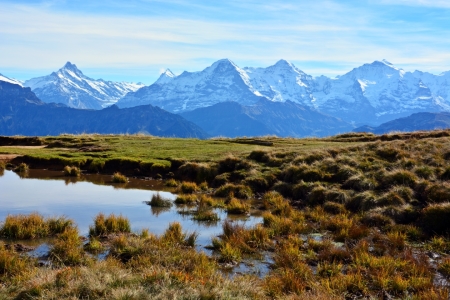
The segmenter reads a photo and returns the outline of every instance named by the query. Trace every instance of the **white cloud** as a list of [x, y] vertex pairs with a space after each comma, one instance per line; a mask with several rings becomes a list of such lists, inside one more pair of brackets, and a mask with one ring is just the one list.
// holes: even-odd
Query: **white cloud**
[[384, 4], [393, 5], [397, 5], [416, 6], [437, 7], [440, 8], [450, 8], [450, 1], [446, 0], [381, 0], [380, 3]]
[[[9, 70], [40, 70], [53, 71], [69, 60], [81, 68], [102, 69], [116, 77], [122, 75], [124, 79], [149, 74], [148, 80], [142, 79], [147, 84], [158, 77], [160, 69], [170, 68], [174, 73], [200, 70], [218, 59], [227, 57], [241, 66], [267, 66], [282, 58], [294, 61], [299, 68], [313, 75], [335, 75], [344, 73], [362, 64], [385, 58], [401, 67], [439, 72], [450, 70], [450, 60], [447, 54], [450, 42], [442, 38], [450, 32], [442, 29], [437, 36], [429, 33], [433, 29], [422, 26], [398, 25], [377, 19], [377, 15], [367, 8], [349, 7], [333, 1], [310, 2], [300, 5], [287, 4], [279, 5], [260, 4], [253, 1], [231, 1], [241, 15], [252, 9], [254, 14], [262, 17], [232, 19], [193, 16], [189, 17], [177, 15], [156, 16], [116, 15], [87, 13], [56, 10], [51, 5], [29, 6], [4, 3], [0, 12], [0, 67]], [[315, 67], [311, 65], [311, 61], [322, 62]]]

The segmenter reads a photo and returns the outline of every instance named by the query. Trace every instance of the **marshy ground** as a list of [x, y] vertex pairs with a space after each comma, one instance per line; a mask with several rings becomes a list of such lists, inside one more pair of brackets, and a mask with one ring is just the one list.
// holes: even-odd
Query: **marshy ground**
[[[450, 130], [377, 136], [369, 134], [347, 134], [321, 139], [283, 139], [272, 137], [257, 139], [169, 139], [141, 136], [111, 136], [89, 135], [34, 138], [1, 138], [0, 155], [20, 155], [7, 162], [0, 162], [0, 169], [9, 168], [26, 173], [25, 167], [17, 168], [22, 162], [31, 168], [65, 169], [68, 176], [78, 176], [84, 172], [112, 174], [118, 172], [122, 182], [128, 177], [159, 178], [178, 195], [176, 203], [190, 206], [190, 213], [202, 221], [215, 220], [214, 208], [222, 208], [230, 214], [246, 214], [251, 210], [259, 210], [263, 217], [263, 223], [248, 227], [222, 220], [222, 234], [210, 241], [216, 255], [210, 256], [195, 250], [195, 234], [184, 232], [179, 223], [168, 224], [165, 234], [156, 236], [147, 231], [131, 233], [125, 217], [99, 215], [93, 222], [91, 233], [87, 241], [82, 241], [74, 223], [62, 218], [46, 219], [39, 215], [12, 216], [1, 223], [0, 233], [4, 239], [0, 249], [0, 297], [23, 299], [47, 298], [160, 299], [263, 299], [280, 298], [303, 299], [448, 299], [450, 270]], [[28, 238], [55, 236], [48, 259], [52, 263], [43, 265], [5, 245], [19, 233]], [[247, 257], [263, 257], [269, 255], [274, 259], [269, 272], [262, 277], [248, 274], [224, 275], [223, 268], [232, 266]], [[167, 206], [165, 199], [156, 197], [148, 205]], [[109, 250], [105, 259], [98, 260], [92, 252]]]

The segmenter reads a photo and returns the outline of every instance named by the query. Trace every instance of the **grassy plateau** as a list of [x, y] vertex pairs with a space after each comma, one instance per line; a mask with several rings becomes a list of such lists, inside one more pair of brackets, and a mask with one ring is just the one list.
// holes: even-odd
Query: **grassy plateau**
[[[0, 137], [0, 155], [18, 155], [12, 159], [0, 161], [0, 176], [5, 168], [25, 173], [29, 169], [46, 168], [64, 171], [67, 176], [79, 176], [83, 173], [103, 173], [113, 175], [115, 181], [127, 184], [127, 177], [151, 177], [164, 180], [166, 186], [178, 194], [175, 204], [190, 207], [189, 213], [199, 222], [221, 222], [223, 231], [220, 236], [212, 238], [210, 247], [214, 254], [210, 256], [195, 250], [197, 234], [184, 232], [179, 223], [168, 224], [164, 234], [157, 236], [146, 230], [132, 233], [126, 216], [104, 216], [100, 211], [90, 228], [89, 237], [81, 237], [75, 224], [64, 218], [46, 219], [38, 214], [9, 216], [0, 225], [0, 299], [449, 299], [450, 257], [450, 131], [395, 133], [380, 136], [362, 133], [346, 134], [320, 139], [295, 139], [274, 137], [230, 139], [221, 138], [206, 140], [163, 138], [135, 135], [66, 135], [34, 138]], [[47, 264], [43, 264], [21, 252], [14, 245], [14, 239], [53, 238]], [[270, 271], [262, 276], [247, 274], [228, 275], [224, 271], [249, 257], [260, 259], [271, 256]], [[263, 223], [248, 227], [220, 219], [213, 209], [221, 209], [230, 214], [245, 214], [257, 210], [263, 215]], [[167, 207], [173, 204], [159, 195], [147, 201], [150, 206]], [[99, 259], [96, 253], [107, 253], [104, 259]]]

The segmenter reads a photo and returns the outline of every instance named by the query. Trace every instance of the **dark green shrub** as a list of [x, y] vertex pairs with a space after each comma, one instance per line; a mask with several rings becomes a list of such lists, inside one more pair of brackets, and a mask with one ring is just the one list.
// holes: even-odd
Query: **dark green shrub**
[[358, 173], [358, 171], [354, 168], [350, 166], [346, 165], [339, 165], [337, 171], [332, 173], [332, 180], [335, 182], [340, 182], [340, 183], [344, 182], [353, 176], [357, 175]]
[[341, 204], [344, 204], [348, 202], [351, 198], [350, 192], [349, 191], [333, 188], [332, 189], [328, 189], [326, 193], [326, 200], [329, 201]]
[[213, 181], [213, 185], [214, 187], [218, 187], [224, 185], [228, 183], [230, 178], [230, 173], [225, 173], [215, 176], [215, 177]]
[[433, 179], [435, 175], [435, 171], [432, 167], [425, 165], [421, 166], [419, 166], [414, 168], [413, 171], [418, 177], [425, 179]]
[[450, 233], [450, 202], [443, 202], [445, 203], [432, 204], [425, 208], [422, 212], [422, 222], [423, 226], [427, 231], [437, 233]]
[[395, 148], [390, 146], [388, 147], [384, 147], [377, 150], [376, 149], [376, 154], [381, 158], [385, 159], [389, 161], [394, 161], [405, 156], [406, 154], [405, 152], [397, 148]]
[[372, 179], [368, 178], [367, 178], [361, 174], [357, 174], [359, 175], [354, 175], [347, 180], [346, 180], [342, 186], [342, 188], [347, 189], [351, 189], [357, 191], [362, 191], [373, 190], [376, 186], [376, 181]]
[[327, 189], [325, 187], [321, 186], [316, 186], [310, 191], [307, 197], [307, 202], [308, 204], [313, 206], [317, 205], [321, 205], [325, 202], [326, 198]]
[[342, 204], [334, 202], [326, 202], [323, 207], [324, 209], [324, 211], [328, 212], [328, 213], [337, 215], [338, 214], [342, 214], [346, 212], [345, 206]]
[[427, 201], [425, 202], [432, 203], [439, 203], [446, 202], [450, 200], [450, 184], [446, 182], [441, 182], [443, 183], [432, 183], [427, 186], [424, 192], [425, 197], [426, 195]]
[[286, 182], [293, 183], [297, 182], [301, 180], [306, 182], [325, 181], [331, 179], [332, 175], [323, 171], [315, 166], [310, 166], [306, 164], [302, 164], [298, 166], [294, 165], [287, 168], [283, 171], [281, 175]]
[[254, 150], [249, 154], [248, 159], [251, 159], [258, 162], [268, 162], [271, 158], [270, 154], [268, 152], [260, 150]]
[[270, 186], [269, 185], [268, 181], [264, 177], [260, 176], [258, 177], [254, 177], [245, 179], [244, 184], [251, 187], [252, 190], [256, 192], [263, 192], [268, 190]]
[[417, 176], [413, 173], [411, 171], [400, 169], [398, 169], [393, 171], [386, 173], [382, 179], [383, 186], [387, 187], [397, 185], [403, 185], [411, 187], [415, 187], [414, 186], [418, 180]]
[[[294, 186], [291, 184], [283, 182], [277, 182], [273, 187], [274, 190], [278, 192], [284, 197], [288, 198], [292, 198], [293, 196], [293, 192]], [[294, 199], [299, 199], [301, 198], [294, 197]]]
[[221, 173], [228, 172], [232, 172], [238, 170], [247, 170], [251, 168], [251, 163], [247, 161], [233, 156], [230, 156], [218, 162], [218, 172]]
[[188, 162], [179, 167], [177, 172], [182, 179], [199, 183], [212, 180], [216, 175], [216, 169], [212, 167], [209, 164], [205, 163]]
[[366, 192], [359, 193], [352, 197], [345, 205], [346, 208], [354, 212], [361, 211], [366, 211], [376, 207], [376, 198], [375, 194], [371, 191], [364, 191]]
[[324, 158], [330, 157], [330, 154], [326, 152], [316, 152], [309, 155], [308, 155], [302, 159], [305, 163], [310, 164], [311, 164], [316, 161], [320, 161], [326, 159]]
[[361, 223], [367, 226], [368, 226], [384, 227], [390, 225], [394, 225], [394, 221], [390, 218], [380, 213], [374, 212], [370, 213], [364, 214], [360, 221], [361, 221]]
[[403, 206], [391, 206], [387, 207], [383, 210], [383, 214], [391, 218], [398, 224], [410, 224], [416, 222], [420, 216], [420, 212], [416, 209], [410, 205], [405, 205]]
[[376, 205], [377, 207], [390, 206], [401, 206], [405, 204], [405, 200], [397, 193], [393, 191], [391, 191], [384, 194], [376, 200]]
[[[301, 199], [306, 199], [309, 193], [312, 189], [314, 186], [313, 184], [302, 181], [300, 181], [300, 182], [292, 187], [293, 186], [289, 186], [292, 197], [296, 200]], [[290, 196], [285, 196], [281, 191], [277, 190], [278, 191], [279, 191], [283, 196], [288, 197]]]

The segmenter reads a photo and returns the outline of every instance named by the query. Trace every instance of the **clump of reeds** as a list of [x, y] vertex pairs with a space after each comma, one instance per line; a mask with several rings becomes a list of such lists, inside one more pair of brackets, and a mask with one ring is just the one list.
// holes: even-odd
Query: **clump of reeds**
[[99, 253], [105, 250], [105, 246], [95, 237], [90, 237], [89, 242], [87, 243], [83, 246], [84, 250], [88, 251], [88, 252], [96, 254], [97, 253]]
[[262, 200], [263, 206], [264, 209], [269, 210], [275, 215], [281, 215], [287, 217], [291, 216], [292, 208], [287, 200], [282, 197], [282, 195], [275, 191], [271, 191], [266, 193], [265, 193]]
[[180, 183], [176, 180], [172, 178], [168, 179], [165, 183], [166, 186], [171, 187], [177, 187], [179, 184]]
[[18, 166], [13, 170], [18, 173], [23, 173], [28, 171], [29, 170], [29, 166], [25, 163], [20, 163], [19, 166]]
[[191, 194], [198, 191], [199, 189], [199, 188], [195, 182], [182, 182], [180, 187], [180, 191], [183, 193], [187, 194]]
[[154, 207], [171, 207], [172, 205], [172, 201], [169, 199], [167, 199], [162, 196], [161, 196], [159, 192], [155, 193], [157, 194], [153, 194], [151, 200], [146, 202], [146, 204], [151, 206]]
[[124, 175], [123, 175], [119, 172], [117, 172], [113, 174], [112, 181], [115, 183], [126, 183], [128, 182], [128, 178]]
[[180, 194], [182, 195], [178, 195], [174, 202], [177, 204], [186, 204], [190, 205], [191, 204], [195, 204], [198, 200], [197, 196], [192, 194]]
[[440, 272], [445, 276], [449, 278], [450, 278], [450, 258], [448, 257], [446, 258], [445, 258], [439, 263], [438, 270]]
[[450, 241], [441, 237], [434, 236], [429, 243], [426, 244], [426, 248], [430, 250], [435, 251], [442, 253], [450, 253]]
[[96, 216], [94, 220], [94, 225], [89, 226], [89, 236], [97, 236], [106, 235], [112, 233], [129, 233], [131, 230], [129, 220], [121, 215], [117, 216], [111, 213], [108, 217], [101, 213]]
[[75, 166], [65, 166], [64, 169], [64, 174], [65, 176], [78, 177], [81, 175], [81, 169]]
[[4, 283], [5, 282], [13, 280], [17, 277], [21, 277], [27, 273], [31, 273], [32, 269], [34, 269], [33, 262], [31, 258], [26, 256], [22, 256], [15, 252], [10, 250], [5, 249], [4, 245], [0, 243], [0, 282]]
[[76, 227], [72, 227], [67, 229], [62, 233], [58, 235], [57, 239], [53, 242], [53, 246], [51, 247], [49, 255], [51, 260], [55, 263], [64, 265], [73, 266], [82, 264], [85, 260], [85, 254], [82, 247], [82, 242], [79, 235], [78, 229]]
[[220, 255], [219, 258], [219, 262], [236, 264], [237, 263], [241, 260], [242, 254], [239, 248], [238, 248], [234, 246], [229, 243], [224, 243], [220, 249], [219, 251]]
[[194, 212], [193, 220], [197, 221], [212, 222], [216, 222], [220, 220], [220, 219], [217, 213], [209, 209], [200, 209]]
[[231, 214], [245, 214], [249, 213], [250, 209], [250, 205], [247, 203], [241, 200], [232, 197], [229, 201], [226, 207], [226, 211]]
[[253, 193], [251, 189], [247, 186], [243, 185], [225, 184], [217, 189], [215, 193], [216, 198], [217, 197], [227, 197], [231, 194], [232, 194], [236, 197], [242, 199], [250, 199], [253, 195]]
[[203, 195], [202, 196], [198, 204], [197, 208], [194, 213], [193, 218], [193, 219], [197, 221], [212, 222], [216, 222], [220, 219], [217, 213], [212, 210], [211, 208], [213, 204], [212, 199]]
[[267, 212], [263, 214], [263, 225], [270, 230], [271, 234], [269, 235], [280, 236], [286, 236], [290, 234], [296, 234], [301, 233], [305, 230], [306, 226], [303, 217], [298, 213], [296, 217], [287, 218], [283, 216], [276, 216], [271, 213]]
[[192, 247], [195, 246], [195, 243], [198, 236], [199, 235], [195, 232], [189, 234], [183, 232], [181, 224], [178, 222], [174, 222], [169, 224], [169, 226], [161, 237], [162, 241], [171, 245], [184, 245]]
[[72, 227], [73, 223], [72, 221], [63, 217], [57, 218], [45, 218], [41, 215], [37, 213], [32, 213], [28, 215], [8, 215], [0, 228], [0, 236], [11, 239], [31, 239], [52, 236], [63, 232], [68, 228]]

